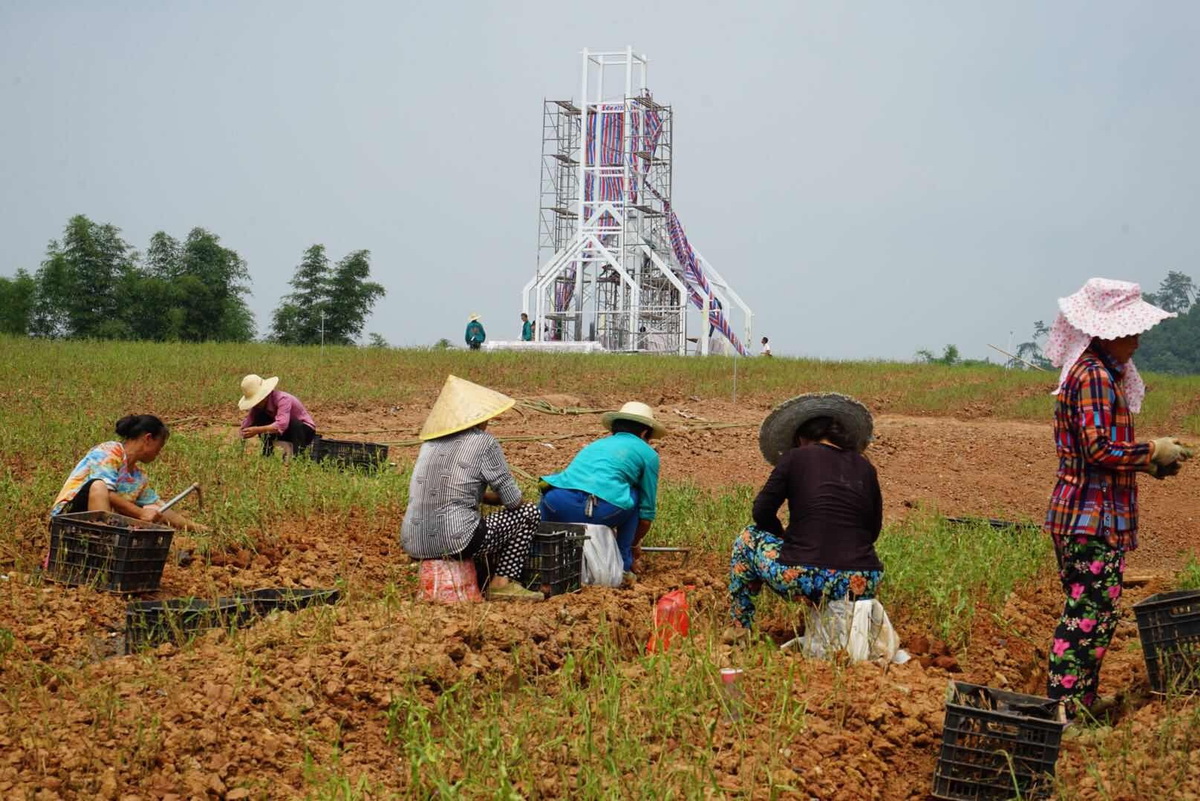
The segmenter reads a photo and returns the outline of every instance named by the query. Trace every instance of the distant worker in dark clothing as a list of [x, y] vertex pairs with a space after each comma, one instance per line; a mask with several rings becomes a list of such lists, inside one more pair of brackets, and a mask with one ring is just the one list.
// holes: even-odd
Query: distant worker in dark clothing
[[[873, 424], [869, 411], [859, 402], [838, 394], [807, 394], [780, 404], [765, 420], [760, 431], [760, 450], [775, 467], [753, 504], [754, 524], [746, 528], [732, 546], [730, 584], [731, 616], [736, 627], [748, 628], [753, 624], [754, 602], [764, 583], [781, 596], [793, 600], [806, 599], [815, 604], [842, 599], [872, 599], [884, 572], [874, 547], [882, 527], [882, 497], [875, 469], [862, 453], [871, 439]], [[786, 500], [790, 519], [785, 529], [776, 514]]]
[[465, 342], [471, 350], [479, 350], [486, 338], [486, 333], [483, 326], [479, 321], [479, 314], [471, 314], [465, 332]]
[[305, 452], [315, 440], [315, 422], [301, 401], [289, 393], [277, 389], [278, 377], [262, 378], [254, 373], [243, 377], [241, 384], [242, 397], [238, 401], [239, 409], [248, 413], [241, 425], [240, 433], [244, 440], [258, 435], [262, 440], [264, 457], [273, 454], [275, 444], [279, 443], [283, 458], [288, 459], [293, 455]]
[[521, 313], [522, 326], [521, 341], [532, 341], [534, 337], [534, 325], [527, 313]]

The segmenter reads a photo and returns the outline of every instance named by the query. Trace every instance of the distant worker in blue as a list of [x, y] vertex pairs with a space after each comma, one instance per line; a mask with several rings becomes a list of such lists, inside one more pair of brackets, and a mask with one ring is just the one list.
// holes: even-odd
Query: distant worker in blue
[[483, 326], [479, 321], [479, 314], [470, 314], [465, 333], [465, 341], [468, 347], [472, 350], [479, 350], [486, 338], [486, 333]]
[[660, 463], [659, 454], [648, 444], [651, 437], [662, 437], [666, 428], [654, 419], [652, 409], [644, 403], [628, 402], [618, 412], [609, 412], [602, 416], [602, 422], [613, 434], [584, 446], [563, 472], [542, 477], [541, 484], [543, 491], [540, 508], [543, 521], [589, 523], [609, 526], [614, 529], [627, 584], [637, 580], [633, 570], [636, 556], [640, 555], [640, 544], [655, 518]]
[[528, 313], [521, 313], [522, 326], [521, 341], [533, 341], [534, 327], [533, 323], [529, 318]]

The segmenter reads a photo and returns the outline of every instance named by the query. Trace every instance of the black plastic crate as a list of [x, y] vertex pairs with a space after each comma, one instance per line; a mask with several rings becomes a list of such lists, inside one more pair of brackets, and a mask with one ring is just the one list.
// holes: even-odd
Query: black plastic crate
[[340, 589], [307, 589], [275, 588], [273, 589], [258, 589], [248, 595], [254, 602], [256, 613], [263, 617], [274, 611], [294, 611], [322, 604], [330, 605], [335, 604], [340, 600]]
[[50, 523], [50, 548], [46, 574], [51, 580], [72, 585], [93, 584], [100, 589], [119, 592], [137, 592], [154, 590], [159, 587], [174, 533], [171, 528], [108, 512], [92, 511], [52, 516]]
[[522, 582], [526, 588], [541, 591], [548, 596], [578, 591], [581, 586], [583, 554], [583, 543], [587, 539], [585, 524], [541, 522], [533, 538], [522, 574]]
[[378, 469], [387, 464], [389, 449], [387, 445], [365, 442], [339, 440], [316, 436], [312, 446], [312, 459], [318, 462], [329, 462], [343, 468], [357, 468], [371, 470]]
[[1039, 798], [1050, 794], [1063, 731], [1066, 725], [1065, 712], [1059, 702], [1046, 698], [1009, 692], [952, 680], [948, 688], [942, 746], [934, 777], [933, 797], [955, 801], [988, 801], [992, 799]]
[[1184, 693], [1200, 691], [1200, 590], [1184, 590], [1156, 594], [1134, 605], [1134, 609], [1151, 688], [1155, 693], [1178, 692]]
[[214, 628], [241, 627], [250, 624], [258, 614], [253, 597], [220, 597], [214, 601], [186, 598], [180, 598], [155, 601], [129, 602], [126, 609], [126, 652], [167, 642], [181, 643], [199, 632]]

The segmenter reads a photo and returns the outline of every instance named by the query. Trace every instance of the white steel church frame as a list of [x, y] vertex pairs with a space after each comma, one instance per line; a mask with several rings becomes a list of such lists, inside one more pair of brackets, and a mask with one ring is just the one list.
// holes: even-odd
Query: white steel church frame
[[[689, 245], [672, 208], [673, 126], [671, 107], [655, 102], [646, 85], [647, 59], [628, 48], [624, 52], [582, 52], [581, 105], [564, 100], [544, 102], [538, 270], [522, 292], [522, 307], [535, 321], [535, 341], [596, 341], [609, 350], [708, 354], [714, 340], [732, 352], [750, 344], [753, 313], [721, 275]], [[742, 341], [734, 333], [728, 315], [735, 310], [742, 319]]]

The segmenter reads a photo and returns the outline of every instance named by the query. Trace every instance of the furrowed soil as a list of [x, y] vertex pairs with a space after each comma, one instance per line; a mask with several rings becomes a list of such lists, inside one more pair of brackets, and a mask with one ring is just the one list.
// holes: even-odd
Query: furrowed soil
[[[546, 743], [514, 729], [523, 716], [564, 698], [566, 678], [587, 685], [613, 680], [634, 700], [666, 670], [714, 676], [681, 715], [675, 734], [626, 718], [644, 737], [642, 756], [609, 773], [611, 784], [591, 794], [628, 795], [649, 775], [709, 797], [926, 798], [939, 751], [946, 685], [951, 678], [1041, 695], [1045, 685], [1045, 653], [1060, 605], [1060, 591], [1049, 574], [1020, 586], [1001, 607], [982, 615], [968, 647], [955, 653], [909, 621], [904, 609], [890, 610], [912, 662], [884, 667], [810, 661], [759, 645], [725, 645], [720, 638], [726, 613], [725, 560], [720, 553], [699, 553], [683, 566], [665, 557], [653, 560], [632, 589], [592, 589], [530, 605], [476, 604], [441, 606], [416, 601], [416, 567], [398, 546], [399, 511], [383, 510], [334, 521], [320, 514], [282, 521], [268, 540], [204, 555], [185, 567], [169, 563], [160, 590], [143, 598], [208, 597], [261, 587], [341, 587], [344, 599], [335, 606], [274, 614], [245, 630], [213, 630], [188, 643], [123, 655], [124, 598], [91, 590], [49, 584], [8, 556], [0, 592], [0, 626], [13, 640], [0, 646], [0, 797], [37, 799], [376, 798], [432, 795], [398, 733], [398, 709], [425, 709], [434, 739], [454, 740], [454, 732], [439, 729], [439, 698], [499, 693], [509, 701], [496, 721], [502, 739], [524, 737], [523, 768], [511, 789], [527, 797], [577, 797], [590, 757], [567, 735]], [[1129, 605], [1165, 588], [1189, 552], [1200, 551], [1200, 479], [1189, 470], [1170, 482], [1142, 481], [1142, 547], [1130, 557], [1128, 571], [1147, 580], [1125, 592], [1125, 616], [1104, 667], [1102, 685], [1126, 699], [1119, 725], [1066, 741], [1058, 765], [1061, 793], [1070, 798], [1197, 798], [1200, 768], [1191, 740], [1163, 740], [1162, 720], [1181, 712], [1150, 693]], [[923, 511], [1034, 522], [1042, 516], [1055, 468], [1049, 425], [993, 419], [985, 416], [939, 417], [879, 416], [870, 455], [880, 474], [889, 522]], [[757, 450], [757, 427], [770, 405], [658, 397], [655, 411], [674, 431], [660, 442], [664, 482], [714, 489], [762, 483], [768, 471]], [[599, 429], [596, 414], [548, 414], [565, 408], [611, 408], [625, 397], [542, 396], [543, 410], [520, 406], [490, 427], [503, 443], [510, 465], [534, 476], [560, 469]], [[405, 406], [310, 408], [332, 437], [394, 443], [391, 458], [400, 470], [415, 458], [414, 438], [436, 387]], [[691, 586], [692, 642], [653, 660], [644, 656], [655, 599], [680, 586]], [[745, 709], [737, 722], [723, 715], [714, 672], [725, 664], [744, 667]], [[176, 429], [233, 441], [235, 421], [220, 410], [189, 410], [194, 418]], [[762, 631], [776, 642], [790, 637], [794, 611], [780, 605], [761, 620]], [[477, 770], [462, 750], [442, 753], [440, 770], [452, 780]], [[801, 706], [796, 718], [779, 707], [778, 677], [790, 668], [798, 678], [784, 694]], [[43, 528], [22, 529], [19, 548], [38, 553], [47, 547]], [[585, 725], [578, 711], [559, 722], [564, 733]]]

